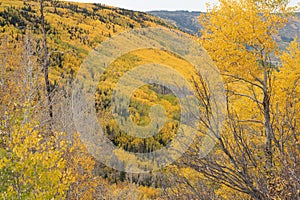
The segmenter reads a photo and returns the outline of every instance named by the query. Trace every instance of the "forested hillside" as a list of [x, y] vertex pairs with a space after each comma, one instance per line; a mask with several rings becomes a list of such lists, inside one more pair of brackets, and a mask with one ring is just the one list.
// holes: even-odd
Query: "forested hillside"
[[[220, 0], [220, 6], [213, 7], [210, 12], [204, 14], [184, 11], [172, 12], [163, 11], [144, 13], [98, 4], [87, 4], [67, 2], [56, 0], [0, 0], [0, 174], [0, 199], [229, 199], [300, 199], [300, 124], [300, 52], [299, 35], [299, 18], [291, 15], [297, 11], [287, 7], [285, 1], [271, 0]], [[205, 51], [174, 41], [179, 46], [189, 50], [209, 54], [211, 61], [204, 60], [223, 80], [221, 88], [211, 88], [208, 79], [187, 60], [170, 50], [159, 48], [137, 49], [119, 57], [107, 66], [98, 66], [105, 69], [92, 96], [96, 120], [103, 129], [105, 137], [117, 147], [113, 158], [122, 162], [122, 166], [118, 166], [119, 171], [104, 164], [93, 155], [81, 132], [77, 130], [74, 120], [74, 84], [79, 80], [77, 76], [82, 66], [91, 54], [104, 53], [97, 49], [99, 45], [126, 31], [147, 27], [159, 27], [181, 38], [188, 38], [203, 47]], [[161, 105], [165, 111], [166, 121], [156, 134], [146, 138], [129, 135], [117, 122], [114, 113], [121, 105], [113, 106], [114, 90], [121, 79], [138, 66], [145, 66], [155, 63], [172, 68], [187, 80], [197, 101], [187, 114], [183, 110], [180, 99], [172, 89], [159, 84], [147, 84], [135, 89], [130, 98], [128, 111], [121, 110], [121, 115], [141, 127], [147, 127], [153, 120], [152, 112], [154, 106]], [[200, 113], [197, 119], [199, 123], [194, 127], [196, 134], [184, 154], [168, 166], [146, 173], [126, 173], [132, 162], [141, 168], [158, 164], [153, 161], [147, 162], [125, 152], [140, 154], [156, 152], [170, 145], [178, 133], [181, 125], [189, 124], [183, 113], [193, 116], [195, 111]], [[224, 103], [222, 108], [218, 108], [213, 89], [223, 91]], [[88, 70], [81, 74], [88, 84], [100, 71]], [[204, 150], [210, 145], [209, 140], [214, 146], [207, 156]], [[215, 123], [223, 112], [222, 124]], [[167, 42], [159, 41], [161, 46], [168, 46]], [[151, 67], [144, 75], [154, 73]], [[159, 129], [159, 122], [155, 122], [155, 130]], [[162, 78], [172, 79], [171, 73]], [[146, 40], [132, 42], [150, 43]], [[193, 37], [200, 28], [200, 35]], [[126, 47], [126, 40], [119, 43]], [[85, 125], [92, 129], [93, 123]], [[183, 90], [187, 89], [176, 83]]]
[[[72, 122], [70, 106], [71, 85], [82, 62], [91, 50], [104, 40], [128, 29], [156, 26], [172, 27], [161, 20], [148, 14], [95, 4], [83, 4], [55, 1], [43, 1], [44, 26], [41, 13], [41, 5], [39, 1], [1, 1], [0, 9], [1, 55], [1, 162], [1, 198], [10, 199], [19, 196], [23, 199], [33, 198], [44, 199], [50, 197], [60, 198], [66, 196], [70, 199], [81, 198], [122, 198], [129, 194], [138, 198], [154, 197], [159, 193], [159, 189], [147, 187], [160, 181], [154, 176], [147, 175], [131, 178], [131, 183], [140, 178], [140, 186], [133, 184], [128, 186], [128, 177], [125, 173], [112, 170], [95, 161], [89, 154], [80, 141]], [[99, 120], [103, 123], [108, 136], [116, 145], [132, 151], [143, 152], [158, 148], [169, 141], [172, 137], [171, 130], [167, 129], [155, 137], [144, 140], [132, 138], [116, 129], [111, 117], [102, 118], [109, 110], [109, 102], [113, 83], [116, 79], [115, 72], [108, 74], [106, 84], [99, 84], [99, 89], [96, 95], [96, 108], [99, 112]], [[149, 86], [137, 92], [132, 103], [132, 111], [135, 116], [133, 120], [145, 125], [149, 119], [147, 112], [151, 104], [161, 102], [169, 107], [168, 115], [170, 120], [167, 125], [175, 128], [177, 114], [176, 98], [170, 93], [155, 93], [157, 86]], [[126, 71], [126, 66], [131, 67], [129, 63], [140, 62], [145, 55], [151, 55], [154, 60], [161, 55], [153, 51], [139, 52], [127, 56], [127, 61], [120, 61], [119, 75]], [[32, 155], [31, 150], [43, 140], [49, 140], [49, 144], [43, 143], [45, 150], [60, 142], [64, 144], [52, 152], [40, 150], [40, 155]], [[17, 143], [25, 143], [18, 148], [19, 152], [16, 160], [11, 160]], [[14, 131], [16, 135], [15, 141], [6, 142]], [[152, 96], [145, 105], [144, 98], [148, 93]], [[35, 168], [42, 165], [41, 170], [34, 176]], [[27, 143], [17, 138], [23, 134]], [[49, 161], [43, 157], [55, 157]], [[27, 164], [33, 159], [36, 164]], [[46, 172], [42, 179], [39, 174]], [[25, 170], [26, 165], [33, 167]], [[14, 182], [15, 178], [22, 183]], [[50, 184], [56, 184], [53, 189]], [[15, 189], [21, 187], [21, 191]], [[31, 139], [35, 144], [30, 143]]]
[[[45, 17], [46, 23], [45, 27], [49, 41], [49, 48], [54, 52], [50, 59], [54, 60], [51, 64], [53, 81], [64, 75], [69, 74], [77, 70], [73, 67], [78, 67], [83, 58], [104, 39], [128, 29], [159, 25], [170, 27], [161, 20], [146, 14], [139, 12], [135, 12], [122, 9], [104, 6], [100, 4], [80, 4], [55, 1], [55, 3], [45, 1]], [[12, 40], [21, 40], [25, 32], [29, 32], [33, 35], [41, 35], [41, 30], [39, 30], [39, 7], [37, 1], [1, 1], [1, 7], [0, 22], [2, 35], [8, 36]], [[68, 64], [62, 66], [62, 62], [68, 62]], [[64, 52], [63, 55], [55, 52]]]

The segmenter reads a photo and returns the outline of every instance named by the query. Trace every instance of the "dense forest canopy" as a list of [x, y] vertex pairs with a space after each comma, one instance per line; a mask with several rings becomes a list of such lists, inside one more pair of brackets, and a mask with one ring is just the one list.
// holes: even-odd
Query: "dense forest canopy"
[[[178, 24], [171, 24], [150, 14], [97, 4], [87, 4], [66, 2], [57, 0], [0, 0], [0, 190], [0, 199], [300, 199], [300, 127], [300, 48], [297, 9], [288, 7], [288, 0], [219, 0], [219, 5], [211, 7], [207, 13], [193, 13], [192, 23], [184, 16], [171, 15]], [[75, 127], [72, 110], [72, 90], [78, 72], [88, 55], [102, 43], [125, 31], [148, 27], [160, 27], [173, 33], [177, 33], [194, 41], [205, 49], [222, 77], [226, 104], [222, 109], [226, 114], [222, 127], [214, 128], [213, 94], [205, 76], [195, 69], [193, 65], [173, 52], [161, 49], [138, 49], [123, 55], [110, 64], [99, 81], [94, 95], [96, 118], [103, 128], [105, 135], [120, 151], [116, 152], [115, 157], [123, 161], [124, 169], [119, 171], [108, 167], [91, 155], [86, 143], [83, 143], [81, 134]], [[114, 89], [120, 79], [135, 67], [151, 63], [158, 63], [171, 67], [188, 80], [199, 103], [195, 110], [200, 112], [196, 136], [186, 152], [177, 160], [164, 168], [146, 173], [126, 173], [125, 168], [129, 162], [135, 162], [142, 166], [147, 164], [133, 156], [128, 156], [124, 152], [144, 153], [155, 152], [170, 144], [176, 136], [183, 116], [179, 98], [171, 89], [158, 84], [147, 84], [136, 89], [130, 96], [129, 112], [122, 113], [140, 127], [144, 127], [151, 123], [151, 110], [154, 105], [160, 105], [165, 109], [166, 120], [163, 126], [157, 134], [146, 138], [131, 136], [119, 127], [112, 113]], [[201, 156], [203, 138], [209, 132], [215, 147], [205, 156]], [[175, 27], [179, 24], [188, 26], [197, 24], [201, 28], [198, 36], [192, 35], [197, 27], [178, 27], [189, 33], [183, 33]], [[97, 76], [95, 71], [87, 71], [87, 77]], [[152, 14], [163, 15], [168, 19], [168, 13]]]

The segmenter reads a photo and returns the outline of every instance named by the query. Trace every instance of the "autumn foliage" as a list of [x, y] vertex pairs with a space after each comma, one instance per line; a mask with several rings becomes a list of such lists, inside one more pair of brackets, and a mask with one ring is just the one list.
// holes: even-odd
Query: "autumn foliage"
[[294, 15], [296, 8], [290, 8], [286, 0], [219, 0], [219, 4], [208, 8], [208, 12], [198, 17], [202, 27], [200, 37], [190, 36], [203, 46], [219, 70], [224, 82], [226, 101], [226, 117], [223, 126], [213, 132], [212, 138], [216, 143], [214, 149], [204, 158], [199, 156], [202, 137], [206, 130], [211, 130], [211, 97], [202, 75], [195, 72], [189, 63], [171, 52], [155, 49], [142, 49], [131, 52], [118, 58], [109, 66], [99, 82], [95, 96], [95, 105], [98, 121], [102, 124], [105, 134], [120, 150], [117, 155], [125, 162], [136, 158], [126, 156], [121, 152], [149, 153], [168, 145], [176, 134], [180, 121], [180, 106], [178, 98], [168, 88], [155, 84], [150, 84], [136, 89], [131, 98], [129, 114], [133, 122], [143, 127], [152, 121], [149, 115], [150, 107], [158, 103], [166, 109], [167, 120], [161, 131], [154, 136], [145, 139], [129, 136], [118, 127], [111, 113], [111, 100], [114, 87], [122, 75], [136, 66], [154, 62], [169, 65], [186, 77], [196, 91], [196, 96], [202, 103], [199, 107], [199, 111], [207, 113], [199, 118], [199, 130], [197, 136], [186, 153], [177, 161], [163, 169], [146, 174], [132, 174], [111, 169], [92, 156], [83, 142], [73, 123], [72, 116], [71, 87], [82, 62], [92, 49], [106, 39], [130, 29], [154, 26], [160, 26], [175, 31], [175, 27], [149, 14], [96, 4], [81, 4], [52, 0], [18, 1], [0, 1], [0, 199], [260, 199], [300, 199], [300, 193], [300, 98], [300, 44], [298, 36], [288, 44], [280, 42], [279, 32]]

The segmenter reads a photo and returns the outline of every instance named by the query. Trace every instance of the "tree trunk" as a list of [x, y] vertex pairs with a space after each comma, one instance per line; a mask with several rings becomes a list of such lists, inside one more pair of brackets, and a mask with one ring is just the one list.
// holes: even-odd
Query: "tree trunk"
[[49, 117], [50, 117], [50, 127], [52, 127], [53, 112], [52, 101], [52, 94], [51, 85], [49, 79], [49, 68], [50, 64], [48, 48], [47, 44], [47, 40], [45, 24], [44, 9], [44, 4], [43, 6], [44, 0], [40, 0], [40, 12], [41, 16], [40, 17], [42, 32], [42, 39], [43, 53], [43, 57], [42, 55], [43, 61], [42, 68], [44, 75], [44, 79], [45, 83], [47, 100]]
[[263, 94], [263, 106], [264, 116], [265, 122], [264, 122], [266, 137], [266, 153], [265, 151], [266, 159], [266, 169], [269, 170], [272, 166], [272, 133], [273, 135], [272, 129], [270, 115], [270, 96], [268, 86], [268, 73], [265, 69], [264, 73], [264, 77]]

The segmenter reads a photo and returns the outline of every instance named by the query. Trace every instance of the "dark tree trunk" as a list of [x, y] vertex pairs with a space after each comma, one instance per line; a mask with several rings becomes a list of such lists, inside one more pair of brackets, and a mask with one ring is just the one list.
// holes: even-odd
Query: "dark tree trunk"
[[44, 7], [44, 0], [40, 0], [40, 17], [42, 33], [42, 39], [43, 53], [43, 57], [42, 55], [43, 61], [42, 68], [44, 75], [44, 79], [45, 83], [47, 100], [49, 117], [50, 117], [50, 128], [52, 125], [53, 114], [52, 99], [52, 92], [51, 85], [49, 79], [49, 68], [50, 64], [48, 47], [47, 44], [47, 40], [45, 24]]

